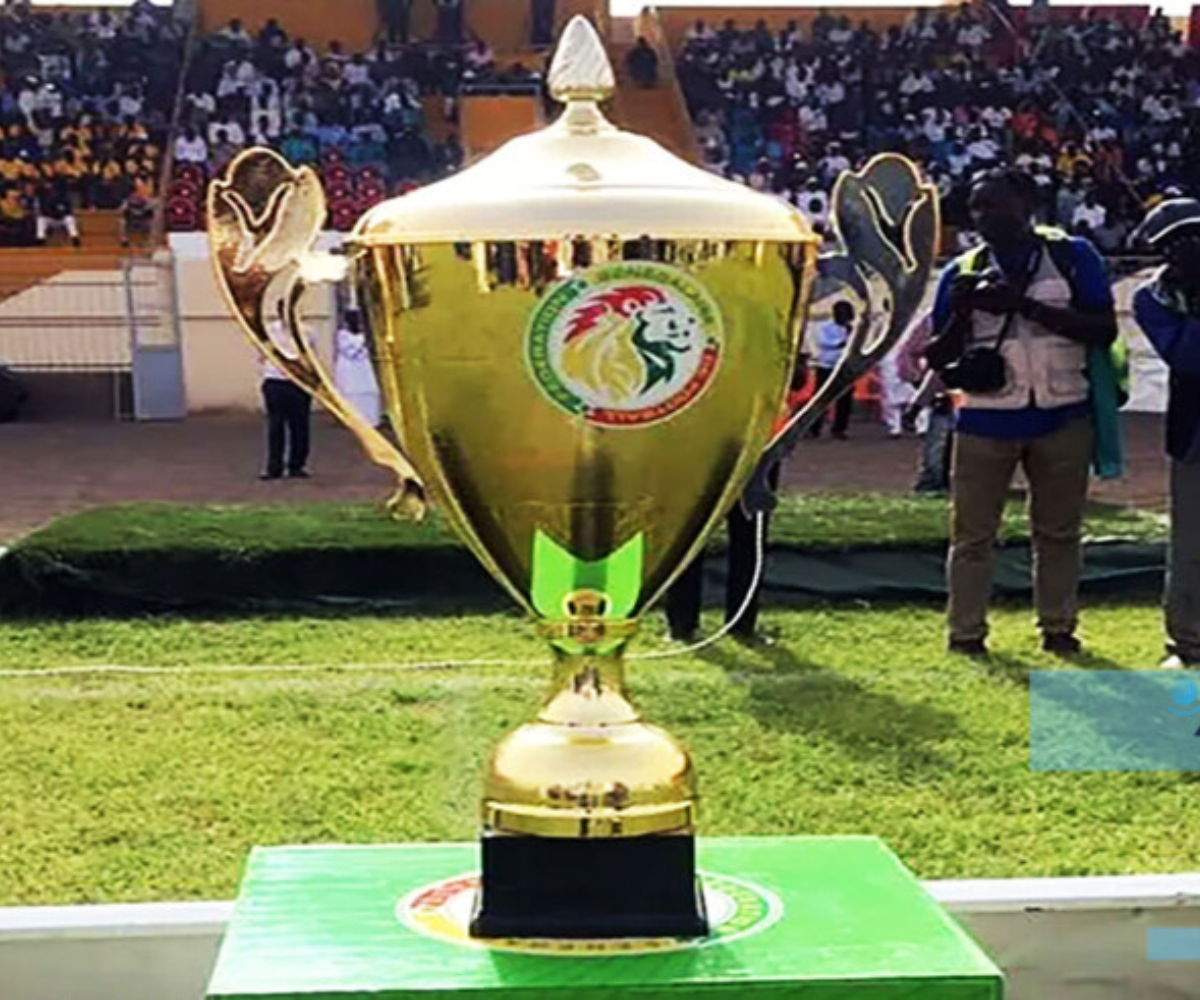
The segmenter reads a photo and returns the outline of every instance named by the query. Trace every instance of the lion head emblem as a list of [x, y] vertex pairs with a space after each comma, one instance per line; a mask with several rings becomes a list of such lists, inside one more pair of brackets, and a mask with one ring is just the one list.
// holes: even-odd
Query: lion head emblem
[[546, 293], [532, 313], [524, 344], [528, 373], [549, 400], [563, 410], [597, 426], [635, 428], [668, 420], [700, 398], [715, 377], [722, 356], [723, 330], [721, 310], [703, 284], [687, 272], [655, 261], [604, 262], [561, 281]]
[[596, 398], [605, 400], [607, 405], [620, 406], [631, 404], [660, 385], [674, 380], [681, 358], [698, 350], [705, 339], [698, 320], [687, 308], [671, 300], [661, 289], [641, 284], [606, 290], [588, 297], [573, 313], [565, 333], [560, 363], [562, 374]]

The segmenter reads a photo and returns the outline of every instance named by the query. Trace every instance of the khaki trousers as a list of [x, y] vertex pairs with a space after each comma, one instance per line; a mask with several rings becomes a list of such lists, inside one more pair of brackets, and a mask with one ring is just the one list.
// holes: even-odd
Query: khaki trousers
[[1092, 418], [1081, 416], [1050, 435], [1028, 440], [1005, 440], [958, 433], [953, 458], [951, 544], [948, 561], [949, 633], [951, 641], [979, 640], [987, 637], [987, 609], [991, 597], [997, 535], [1014, 472], [1020, 464], [1030, 486], [1029, 513], [1033, 540], [1035, 602], [1039, 628], [1046, 634], [1073, 633], [1078, 619], [1077, 597], [1081, 558], [1081, 536], [1093, 443]]

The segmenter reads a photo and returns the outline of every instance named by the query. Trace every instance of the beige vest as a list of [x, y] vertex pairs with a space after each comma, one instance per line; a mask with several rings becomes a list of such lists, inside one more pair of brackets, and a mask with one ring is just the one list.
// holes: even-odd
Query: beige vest
[[[964, 394], [964, 404], [974, 409], [1015, 410], [1032, 404], [1047, 409], [1080, 403], [1089, 399], [1089, 384], [1086, 377], [1087, 351], [1085, 345], [1053, 333], [1029, 319], [1015, 315], [1001, 349], [1006, 364], [1007, 380], [1004, 389], [997, 393]], [[1048, 251], [1042, 248], [1038, 266], [1026, 290], [1027, 297], [1051, 306], [1069, 307], [1071, 299], [1070, 285], [1053, 261]], [[970, 346], [994, 347], [1005, 322], [1005, 316], [973, 311]]]

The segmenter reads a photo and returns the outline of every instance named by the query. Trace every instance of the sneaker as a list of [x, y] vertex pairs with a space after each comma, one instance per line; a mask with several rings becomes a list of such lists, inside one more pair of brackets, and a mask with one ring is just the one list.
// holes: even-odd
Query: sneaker
[[1059, 657], [1070, 657], [1080, 655], [1083, 650], [1082, 644], [1077, 637], [1069, 633], [1047, 633], [1043, 635], [1042, 644], [1043, 651]]
[[304, 469], [300, 469], [298, 470], [290, 470], [287, 474], [289, 478], [298, 478], [303, 479], [310, 478], [310, 473]]
[[776, 639], [772, 636], [759, 632], [748, 633], [735, 630], [729, 634], [733, 640], [748, 648], [755, 649], [766, 649], [774, 647], [777, 643]]
[[273, 480], [277, 480], [281, 478], [281, 473], [273, 472], [265, 472], [259, 475], [259, 479], [263, 481]]
[[988, 656], [988, 650], [985, 639], [950, 639], [948, 643], [947, 648], [950, 653], [975, 658], [980, 658]]
[[1176, 653], [1170, 655], [1159, 664], [1159, 669], [1170, 670], [1189, 670], [1200, 669], [1200, 659], [1181, 655]]

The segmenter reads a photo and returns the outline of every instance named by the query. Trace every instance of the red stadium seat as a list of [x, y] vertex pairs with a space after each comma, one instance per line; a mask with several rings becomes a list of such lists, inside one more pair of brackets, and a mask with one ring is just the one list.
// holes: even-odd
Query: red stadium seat
[[329, 222], [332, 228], [339, 231], [346, 231], [352, 228], [359, 216], [360, 210], [354, 197], [344, 198], [331, 199], [329, 205]]
[[201, 221], [201, 214], [194, 199], [175, 196], [167, 199], [165, 212], [167, 228], [172, 231], [192, 231], [202, 228]]
[[176, 164], [173, 169], [173, 181], [180, 182], [186, 182], [198, 188], [202, 188], [206, 180], [205, 172], [200, 165], [192, 163]]

